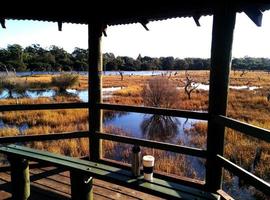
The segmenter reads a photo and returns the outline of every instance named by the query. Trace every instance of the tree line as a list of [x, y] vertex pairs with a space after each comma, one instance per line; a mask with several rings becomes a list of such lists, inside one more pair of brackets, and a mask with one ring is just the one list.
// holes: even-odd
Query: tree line
[[[8, 70], [13, 71], [87, 71], [88, 67], [88, 50], [76, 47], [72, 53], [69, 53], [62, 48], [54, 45], [47, 49], [43, 48], [38, 44], [31, 45], [24, 48], [17, 44], [7, 45], [7, 48], [0, 49], [0, 71]], [[136, 59], [126, 56], [116, 56], [112, 53], [105, 53], [103, 56], [103, 60], [104, 70], [109, 71], [127, 71], [150, 70], [184, 70], [188, 69], [193, 70], [205, 70], [210, 68], [210, 59], [200, 58], [185, 58], [183, 59], [171, 57], [152, 57], [139, 55]], [[234, 58], [232, 61], [232, 69], [245, 70], [265, 70], [270, 71], [270, 58], [259, 58], [245, 57], [243, 58]]]

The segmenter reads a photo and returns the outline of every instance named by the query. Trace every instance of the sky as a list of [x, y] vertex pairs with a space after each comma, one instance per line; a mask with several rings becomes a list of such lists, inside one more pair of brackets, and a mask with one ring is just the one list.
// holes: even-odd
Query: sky
[[[163, 56], [171, 56], [180, 58], [193, 57], [210, 58], [212, 23], [212, 16], [205, 16], [200, 19], [200, 27], [197, 26], [192, 18], [180, 18], [151, 22], [147, 25], [150, 31], [146, 31], [141, 24], [109, 26], [107, 29], [107, 37], [103, 37], [103, 52], [111, 52], [118, 56], [129, 56], [135, 58], [140, 54], [144, 56], [158, 57]], [[63, 31], [58, 31], [57, 23], [33, 21], [13, 20], [6, 20], [6, 29], [0, 28], [0, 48], [5, 48], [9, 44], [19, 44], [24, 47], [34, 44], [39, 44], [44, 48], [48, 48], [52, 45], [56, 45], [62, 47], [70, 53], [77, 47], [86, 49], [88, 42], [86, 25], [63, 24]], [[242, 57], [246, 56], [259, 57], [270, 57], [270, 11], [265, 11], [263, 17], [262, 27], [258, 27], [243, 13], [237, 14], [234, 36], [233, 51], [232, 53], [233, 57]]]

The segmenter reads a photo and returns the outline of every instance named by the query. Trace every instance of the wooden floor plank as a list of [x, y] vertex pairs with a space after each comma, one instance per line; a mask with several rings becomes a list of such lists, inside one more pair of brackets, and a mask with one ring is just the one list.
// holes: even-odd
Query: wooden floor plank
[[[45, 200], [52, 200], [50, 199], [59, 200], [65, 200], [70, 199], [70, 185], [69, 172], [57, 170], [57, 168], [53, 167], [44, 167], [46, 168], [34, 169], [30, 169], [31, 189], [31, 196], [30, 200], [34, 199]], [[97, 200], [143, 200], [141, 199], [150, 200], [161, 200], [163, 199], [150, 195], [117, 185], [106, 182], [98, 179], [94, 179], [94, 199]], [[10, 177], [9, 172], [0, 172], [0, 200], [4, 199], [8, 200], [11, 199], [11, 190]]]

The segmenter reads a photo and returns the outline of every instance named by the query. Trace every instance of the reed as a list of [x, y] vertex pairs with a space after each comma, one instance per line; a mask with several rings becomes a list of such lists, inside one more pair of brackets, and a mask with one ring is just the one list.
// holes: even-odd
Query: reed
[[[269, 83], [270, 77], [266, 72], [249, 72], [241, 77], [241, 71], [231, 72], [231, 85], [245, 85], [260, 86], [261, 88], [254, 90], [240, 90], [230, 89], [229, 93], [228, 108], [228, 116], [246, 122], [268, 129], [270, 129], [270, 102], [266, 99], [270, 89]], [[7, 123], [19, 124], [24, 123], [28, 123], [30, 127], [25, 133], [28, 134], [46, 134], [79, 130], [88, 130], [88, 111], [85, 109], [73, 110], [42, 111], [12, 112], [4, 112], [0, 113], [0, 119]], [[225, 156], [237, 164], [268, 181], [270, 180], [270, 171], [269, 167], [270, 155], [270, 144], [249, 137], [228, 128], [225, 135]], [[123, 80], [118, 76], [104, 76], [103, 83], [104, 87], [125, 87], [122, 90], [115, 92], [111, 98], [103, 100], [107, 102], [131, 105], [144, 105], [144, 101], [140, 93], [148, 82], [157, 77], [147, 76], [136, 76], [124, 76]], [[154, 154], [158, 159], [156, 165], [156, 169], [167, 173], [175, 173], [179, 175], [197, 178], [200, 178], [197, 172], [193, 169], [189, 169], [190, 166], [189, 159], [182, 155], [167, 154], [166, 152], [152, 149], [143, 149], [141, 153]], [[88, 154], [88, 139], [76, 139], [50, 142], [36, 142], [29, 144], [35, 148], [43, 149], [74, 156], [83, 156]], [[181, 88], [172, 107], [173, 108], [191, 110], [207, 111], [208, 107], [208, 91], [205, 91], [196, 89], [192, 96], [189, 100]], [[129, 163], [130, 159], [131, 146], [126, 144], [121, 144], [110, 141], [104, 141], [103, 150], [103, 156], [112, 159], [117, 157], [118, 160]], [[80, 102], [76, 97], [62, 95], [52, 98], [45, 98], [31, 99], [27, 98], [13, 99], [4, 99], [0, 100], [0, 105], [9, 104], [32, 104], [45, 103], [68, 102]], [[200, 148], [206, 148], [206, 141], [207, 123], [199, 122], [194, 124], [190, 129], [185, 130], [189, 137], [190, 142], [192, 146]], [[40, 75], [42, 76], [20, 77], [21, 81], [25, 81], [29, 84], [33, 84], [40, 85], [50, 83], [53, 75]], [[207, 83], [209, 78], [209, 71], [191, 71], [189, 74], [194, 77], [197, 82]], [[178, 87], [183, 86], [183, 80], [186, 78], [184, 72], [180, 72], [175, 76], [170, 76], [160, 77], [164, 79], [168, 79]], [[79, 76], [79, 83], [71, 88], [78, 89], [84, 89], [88, 87], [88, 80], [86, 76]], [[17, 129], [0, 129], [0, 136], [17, 135], [18, 133]], [[260, 160], [254, 169], [252, 169], [256, 152], [256, 147], [262, 148], [262, 152]], [[130, 135], [110, 126], [108, 130], [115, 134]], [[228, 184], [232, 181], [232, 177], [225, 175], [225, 179]], [[121, 154], [115, 155], [117, 151]], [[177, 142], [181, 145], [181, 140]]]

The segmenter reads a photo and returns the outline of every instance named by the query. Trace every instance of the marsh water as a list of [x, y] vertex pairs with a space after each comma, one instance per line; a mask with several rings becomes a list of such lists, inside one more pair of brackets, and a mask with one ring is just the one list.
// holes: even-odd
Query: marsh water
[[[171, 117], [156, 115], [127, 112], [115, 112], [113, 116], [107, 117], [104, 118], [104, 126], [107, 127], [113, 126], [122, 130], [132, 137], [141, 138], [158, 141], [184, 145], [186, 146], [195, 147], [191, 141], [191, 137], [188, 131], [195, 123], [199, 122], [199, 120], [190, 119], [175, 117]], [[0, 99], [9, 98], [16, 98], [18, 99], [23, 97], [30, 98], [36, 98], [45, 97], [52, 98], [57, 95], [57, 91], [53, 89], [39, 90], [32, 90], [28, 89], [22, 93], [14, 92], [10, 92], [7, 90], [2, 90], [0, 93]], [[194, 157], [188, 157], [189, 162], [191, 165], [190, 167], [196, 170], [198, 179], [204, 180], [205, 175], [205, 168], [204, 164]], [[249, 195], [248, 194], [248, 189], [238, 187], [239, 181], [236, 176], [233, 181], [231, 189], [234, 194], [241, 194], [241, 196], [251, 200], [256, 199]], [[66, 94], [76, 96], [83, 102], [88, 102], [88, 90], [82, 90], [68, 89]], [[17, 128], [21, 135], [29, 128], [28, 124], [24, 123], [18, 125], [12, 124], [7, 124], [0, 120], [0, 129], [5, 128]], [[111, 87], [107, 88], [103, 88], [103, 97], [104, 99], [112, 97], [115, 91], [121, 90], [121, 87]], [[143, 72], [138, 73], [132, 72], [127, 73], [124, 75], [159, 75], [166, 72], [160, 71], [155, 73], [147, 71], [147, 73]], [[231, 89], [240, 90], [255, 90], [259, 88], [254, 86], [230, 86]], [[197, 89], [204, 90], [209, 90], [209, 85], [200, 83], [197, 83], [198, 85]], [[119, 75], [119, 72], [107, 72], [107, 75]], [[122, 152], [117, 152], [119, 156]], [[116, 155], [114, 159], [119, 159]], [[84, 71], [81, 73], [87, 75]], [[180, 86], [178, 89], [182, 89]]]
[[[58, 91], [54, 89], [34, 90], [30, 89], [23, 92], [10, 91], [3, 89], [5, 90], [0, 91], [0, 99], [11, 98], [16, 98], [16, 99], [25, 97], [28, 98], [34, 99], [36, 98], [45, 97], [52, 98], [58, 95]], [[72, 95], [77, 97], [83, 102], [88, 102], [88, 90], [81, 90], [71, 89], [67, 89], [65, 95]], [[109, 98], [113, 95], [113, 91], [114, 92], [121, 89], [121, 87], [110, 87], [106, 88], [103, 88], [102, 90], [104, 99]]]

